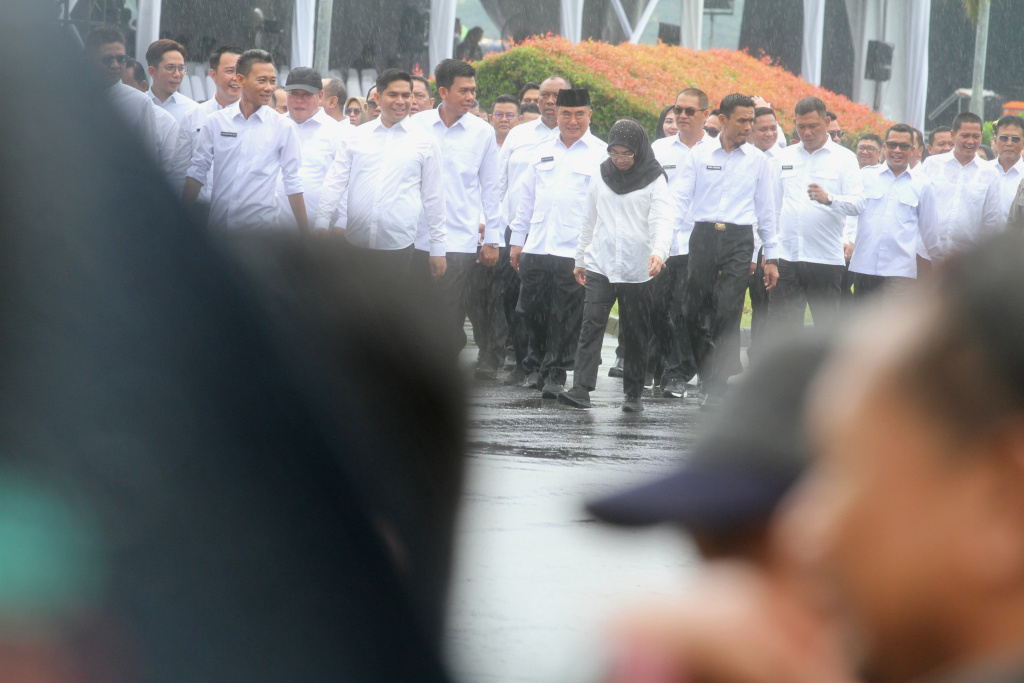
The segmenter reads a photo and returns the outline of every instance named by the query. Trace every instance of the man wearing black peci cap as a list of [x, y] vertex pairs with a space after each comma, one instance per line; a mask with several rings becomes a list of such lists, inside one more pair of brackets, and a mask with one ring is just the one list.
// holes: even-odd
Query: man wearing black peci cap
[[770, 291], [778, 280], [775, 208], [768, 159], [761, 151], [745, 143], [751, 132], [754, 119], [754, 100], [734, 92], [721, 101], [719, 118], [722, 130], [715, 143], [697, 146], [685, 160], [675, 189], [681, 212], [692, 214], [694, 228], [690, 238], [686, 305], [694, 354], [706, 394], [701, 409], [710, 409], [719, 402], [727, 381], [731, 363], [737, 355], [738, 332], [754, 248], [753, 224], [757, 223], [757, 230], [763, 244], [765, 286]]
[[563, 391], [568, 369], [573, 368], [575, 351], [582, 323], [584, 288], [577, 282], [573, 272], [589, 184], [606, 155], [605, 144], [590, 132], [591, 109], [589, 91], [585, 89], [561, 89], [556, 99], [558, 135], [537, 145], [532, 151], [533, 159], [523, 175], [518, 211], [511, 225], [510, 262], [522, 278], [518, 309], [523, 313], [528, 336], [528, 357], [523, 365], [531, 370], [527, 382], [541, 390], [544, 398], [554, 399]]
[[739, 383], [742, 390], [731, 393], [698, 440], [682, 468], [667, 476], [587, 504], [589, 510], [604, 521], [627, 526], [641, 526], [667, 522], [679, 524], [692, 534], [706, 560], [738, 555], [757, 560], [765, 548], [767, 523], [779, 501], [802, 473], [812, 457], [804, 434], [803, 415], [806, 392], [832, 348], [831, 339], [816, 333], [793, 338], [788, 344], [773, 346]]
[[[294, 122], [300, 145], [301, 159], [299, 174], [303, 186], [309, 226], [315, 222], [325, 178], [336, 156], [343, 147], [345, 139], [355, 133], [354, 127], [343, 126], [327, 114], [320, 106], [323, 93], [322, 85], [323, 79], [317, 71], [308, 67], [298, 67], [289, 73], [285, 86], [288, 113], [287, 118]], [[278, 196], [281, 207], [279, 214], [283, 227], [297, 228], [283, 184], [279, 182]]]

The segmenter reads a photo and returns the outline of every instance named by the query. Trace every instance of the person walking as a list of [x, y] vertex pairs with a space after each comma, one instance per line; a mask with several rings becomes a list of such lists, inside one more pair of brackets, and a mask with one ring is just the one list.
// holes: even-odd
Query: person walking
[[669, 193], [666, 173], [651, 149], [646, 131], [635, 120], [623, 119], [614, 124], [609, 132], [608, 157], [588, 187], [585, 215], [576, 252], [574, 274], [576, 281], [586, 288], [582, 325], [576, 355], [572, 388], [558, 396], [558, 402], [578, 408], [591, 408], [590, 392], [595, 390], [604, 335], [612, 305], [619, 300], [620, 340], [624, 355], [623, 412], [640, 412], [647, 353], [652, 295], [651, 278], [659, 274], [668, 255], [674, 231], [674, 207]]

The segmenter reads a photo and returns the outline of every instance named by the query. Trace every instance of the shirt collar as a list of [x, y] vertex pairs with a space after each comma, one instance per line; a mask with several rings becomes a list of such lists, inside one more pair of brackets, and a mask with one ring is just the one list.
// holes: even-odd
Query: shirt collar
[[[265, 122], [270, 118], [271, 114], [277, 115], [277, 112], [267, 105], [262, 105], [254, 114], [254, 116], [258, 117], [261, 122]], [[240, 117], [244, 118], [240, 109], [240, 100], [239, 100], [225, 108], [225, 110], [231, 109], [229, 116], [232, 117]]]
[[[742, 154], [747, 155], [752, 154], [751, 149], [756, 149], [753, 145], [749, 145], [750, 149], [748, 149], [748, 144], [744, 143], [737, 148]], [[716, 146], [716, 150], [721, 149], [725, 154], [730, 154], [724, 150], [724, 147], [721, 133], [715, 138]]]
[[1002, 166], [997, 158], [989, 163], [997, 168], [999, 173], [1004, 176], [1016, 171], [1018, 175], [1024, 175], [1024, 156], [1019, 156], [1016, 162], [1010, 167], [1009, 171], [1004, 171]]

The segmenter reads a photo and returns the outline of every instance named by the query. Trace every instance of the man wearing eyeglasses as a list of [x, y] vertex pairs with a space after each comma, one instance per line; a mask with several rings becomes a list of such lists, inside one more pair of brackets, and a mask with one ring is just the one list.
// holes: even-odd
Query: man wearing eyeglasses
[[778, 275], [775, 205], [769, 161], [760, 150], [745, 144], [751, 132], [754, 120], [755, 102], [748, 96], [736, 93], [725, 96], [720, 105], [722, 133], [715, 141], [695, 148], [685, 162], [675, 191], [680, 211], [694, 220], [694, 228], [690, 238], [686, 303], [694, 354], [706, 395], [701, 407], [706, 410], [716, 408], [721, 400], [729, 374], [738, 355], [739, 327], [754, 248], [754, 223], [764, 246], [766, 287], [770, 290], [775, 286]]
[[776, 157], [775, 205], [777, 214], [779, 270], [778, 283], [769, 295], [768, 324], [771, 335], [795, 334], [804, 324], [804, 314], [809, 304], [815, 326], [833, 325], [838, 318], [843, 274], [846, 263], [843, 239], [846, 217], [858, 215], [864, 209], [864, 190], [860, 167], [856, 155], [835, 142], [836, 137], [828, 129], [830, 122], [823, 100], [812, 96], [797, 101], [794, 115], [802, 143], [785, 148]]
[[186, 73], [185, 63], [187, 56], [186, 49], [180, 44], [170, 39], [160, 39], [150, 45], [146, 53], [146, 60], [149, 65], [148, 70], [152, 83], [149, 94], [154, 104], [168, 112], [180, 123], [185, 115], [197, 106], [196, 102], [178, 91]]
[[661, 273], [653, 281], [654, 288], [651, 313], [651, 352], [648, 357], [649, 373], [662, 367], [660, 389], [663, 398], [686, 398], [688, 394], [687, 384], [697, 373], [684, 306], [688, 276], [689, 242], [693, 226], [692, 220], [678, 208], [678, 198], [674, 193], [685, 160], [697, 146], [714, 142], [714, 138], [706, 133], [704, 127], [708, 119], [709, 99], [704, 92], [696, 88], [688, 88], [678, 93], [675, 104], [678, 132], [676, 136], [655, 140], [651, 145], [656, 158], [666, 173], [670, 192], [677, 204], [677, 209], [674, 214], [674, 229], [669, 256]]
[[844, 134], [838, 121], [837, 115], [833, 112], [826, 110], [825, 114], [828, 120], [827, 132], [830, 139], [837, 144], [841, 144]]
[[534, 147], [531, 153], [533, 162], [524, 173], [518, 210], [511, 227], [511, 264], [521, 276], [521, 290], [518, 306], [523, 315], [529, 341], [531, 380], [546, 399], [555, 399], [563, 392], [568, 370], [573, 367], [583, 319], [584, 287], [578, 283], [574, 274], [576, 253], [584, 217], [587, 192], [592, 178], [607, 155], [606, 145], [590, 132], [591, 111], [589, 91], [585, 89], [561, 89], [556, 96], [558, 135]]
[[[999, 172], [989, 163], [978, 157], [977, 152], [982, 140], [983, 120], [972, 112], [962, 112], [955, 117], [952, 125], [954, 146], [952, 151], [929, 157], [920, 167], [919, 171], [928, 177], [935, 185], [939, 216], [939, 234], [944, 253], [962, 250], [980, 241], [985, 237], [1003, 230], [1005, 222], [1000, 196]], [[919, 254], [925, 255], [919, 244]]]
[[519, 123], [520, 106], [515, 97], [510, 95], [499, 95], [495, 100], [492, 106], [492, 112], [490, 116], [490, 121], [495, 131], [495, 136], [498, 146], [502, 147], [509, 133]]
[[886, 164], [861, 168], [864, 190], [864, 208], [859, 217], [855, 244], [849, 268], [854, 275], [854, 291], [856, 300], [860, 302], [880, 292], [918, 277], [917, 246], [919, 239], [930, 259], [938, 259], [943, 253], [939, 232], [938, 199], [933, 185], [923, 173], [911, 173], [909, 167], [914, 141], [913, 128], [906, 124], [896, 124], [887, 130], [885, 142]]
[[377, 91], [377, 86], [373, 85], [367, 92], [366, 99], [366, 106], [368, 118], [368, 121], [373, 121], [381, 115], [381, 109], [374, 95]]
[[1005, 115], [996, 122], [993, 147], [997, 157], [990, 164], [996, 169], [1000, 180], [1000, 188], [1001, 210], [1004, 216], [1008, 215], [1019, 186], [1024, 178], [1024, 159], [1022, 159], [1022, 148], [1024, 148], [1024, 118], [1014, 115]]

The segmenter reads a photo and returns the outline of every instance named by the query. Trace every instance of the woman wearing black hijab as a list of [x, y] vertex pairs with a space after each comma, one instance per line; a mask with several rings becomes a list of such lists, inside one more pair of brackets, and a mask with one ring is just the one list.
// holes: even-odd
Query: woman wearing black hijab
[[651, 303], [650, 279], [659, 273], [668, 254], [673, 230], [673, 206], [664, 172], [651, 149], [646, 131], [633, 119], [621, 119], [610, 129], [608, 149], [610, 157], [601, 164], [599, 177], [593, 177], [588, 190], [586, 209], [576, 255], [575, 277], [586, 289], [583, 323], [576, 357], [573, 388], [559, 395], [559, 402], [579, 408], [591, 408], [589, 392], [595, 389], [604, 332], [613, 303], [619, 299], [620, 340], [624, 353], [624, 402], [621, 409], [626, 412], [642, 412], [641, 396], [643, 385]]

